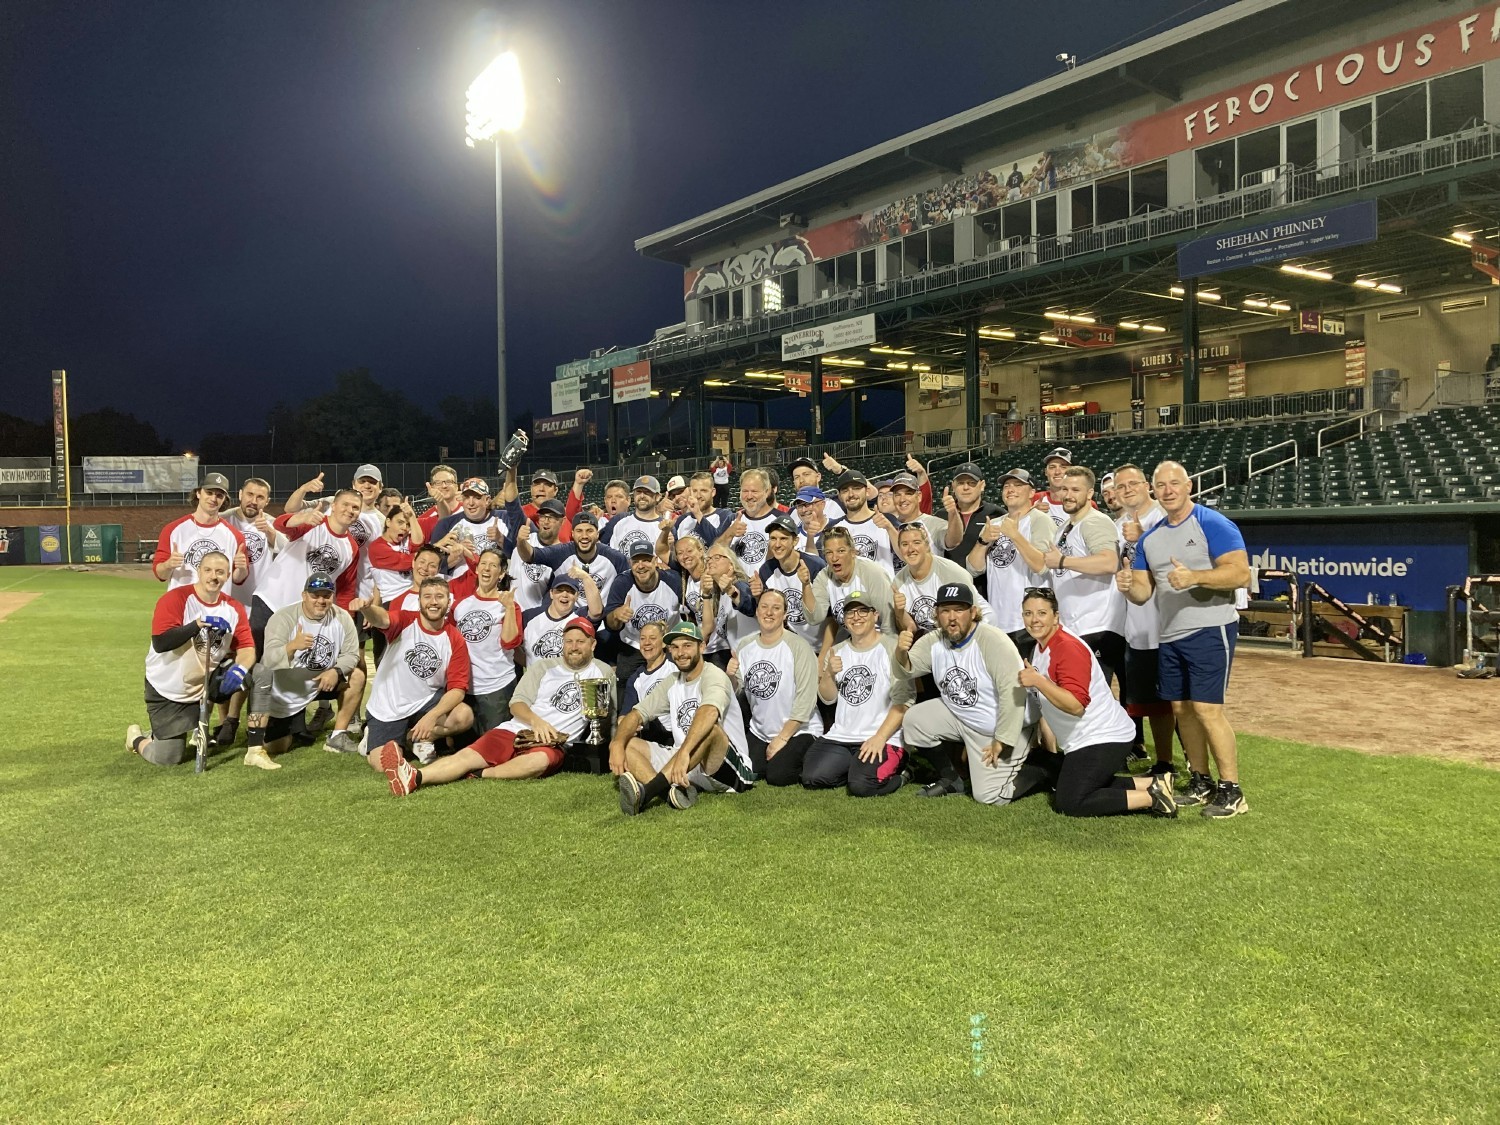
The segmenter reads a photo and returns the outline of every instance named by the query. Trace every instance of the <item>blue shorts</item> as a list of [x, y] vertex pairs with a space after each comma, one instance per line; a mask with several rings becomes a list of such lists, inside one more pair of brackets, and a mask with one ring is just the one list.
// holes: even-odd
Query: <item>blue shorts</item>
[[1237, 622], [1225, 625], [1204, 628], [1172, 641], [1163, 641], [1158, 651], [1158, 694], [1163, 701], [1186, 701], [1216, 704], [1224, 704], [1237, 634]]

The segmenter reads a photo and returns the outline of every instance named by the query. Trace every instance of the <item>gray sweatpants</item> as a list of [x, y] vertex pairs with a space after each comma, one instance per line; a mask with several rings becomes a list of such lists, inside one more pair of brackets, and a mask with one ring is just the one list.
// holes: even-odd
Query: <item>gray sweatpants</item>
[[963, 741], [970, 769], [970, 792], [976, 801], [989, 804], [1006, 804], [1015, 797], [1017, 777], [1027, 758], [1035, 732], [1035, 726], [1023, 728], [1021, 737], [1008, 760], [997, 760], [993, 767], [984, 763], [981, 752], [993, 741], [993, 732], [975, 730], [960, 722], [949, 709], [947, 703], [940, 697], [916, 704], [907, 710], [903, 723], [903, 740], [908, 749], [931, 749], [944, 742]]

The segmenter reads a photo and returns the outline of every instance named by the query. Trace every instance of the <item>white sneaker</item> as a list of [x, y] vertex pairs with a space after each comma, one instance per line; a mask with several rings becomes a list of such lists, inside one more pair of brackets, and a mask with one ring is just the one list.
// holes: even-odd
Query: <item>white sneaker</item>
[[367, 727], [361, 737], [357, 748], [359, 753], [364, 756], [368, 757], [370, 752], [369, 741], [369, 732]]
[[422, 765], [429, 765], [437, 756], [437, 751], [434, 743], [430, 741], [415, 741], [412, 745], [412, 750], [414, 755]]
[[137, 753], [135, 745], [136, 740], [144, 737], [144, 733], [139, 724], [130, 724], [125, 733], [125, 748], [132, 753]]
[[245, 765], [254, 767], [264, 770], [278, 770], [283, 767], [278, 763], [273, 761], [263, 746], [257, 746], [248, 750], [243, 760]]

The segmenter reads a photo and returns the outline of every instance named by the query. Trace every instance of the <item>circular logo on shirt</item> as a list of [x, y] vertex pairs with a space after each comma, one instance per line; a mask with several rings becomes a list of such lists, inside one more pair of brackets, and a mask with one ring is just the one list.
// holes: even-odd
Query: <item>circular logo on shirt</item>
[[852, 536], [852, 540], [856, 553], [861, 557], [872, 560], [877, 559], [877, 545], [875, 539], [867, 535], [857, 534]]
[[321, 635], [314, 637], [314, 642], [311, 648], [300, 650], [293, 658], [291, 665], [321, 671], [332, 667], [335, 661], [335, 649], [331, 640]]
[[999, 569], [1005, 569], [1011, 566], [1017, 557], [1018, 551], [1010, 537], [1002, 536], [991, 545], [987, 554], [989, 563]]
[[935, 599], [926, 595], [919, 595], [909, 604], [909, 612], [918, 625], [925, 629], [931, 629], [935, 623], [934, 613], [935, 607]]
[[349, 526], [348, 533], [361, 549], [366, 546], [371, 536], [371, 529], [363, 520], [357, 519]]
[[801, 590], [784, 590], [786, 601], [786, 623], [794, 625], [801, 625], [807, 623]]
[[651, 622], [665, 622], [669, 617], [668, 611], [662, 606], [648, 601], [637, 607], [631, 619], [632, 625], [638, 630], [645, 624]]
[[530, 563], [525, 565], [526, 578], [534, 585], [546, 585], [551, 577], [551, 568], [541, 564]]
[[768, 539], [763, 533], [757, 530], [748, 530], [733, 546], [736, 553], [747, 567], [758, 567], [766, 555]]
[[835, 600], [830, 600], [830, 610], [836, 621], [842, 624], [844, 620], [844, 598], [840, 596]]
[[858, 705], [866, 702], [873, 696], [876, 679], [875, 674], [867, 665], [855, 664], [845, 669], [844, 676], [838, 686], [839, 696], [852, 705]]
[[562, 655], [563, 649], [563, 632], [560, 628], [545, 633], [530, 647], [533, 655], [543, 658], [554, 658]]
[[267, 546], [266, 538], [257, 532], [247, 532], [244, 536], [247, 556], [252, 564], [258, 562], [264, 556]]
[[185, 564], [195, 569], [199, 567], [204, 557], [211, 552], [225, 553], [222, 545], [213, 539], [204, 538], [193, 541], [183, 552]]
[[465, 614], [457, 623], [460, 632], [468, 642], [479, 642], [484, 640], [492, 633], [496, 620], [488, 613], [482, 610], [476, 609]]
[[329, 544], [320, 544], [309, 549], [306, 556], [307, 564], [310, 572], [320, 572], [332, 575], [340, 569], [338, 552]]
[[441, 659], [436, 649], [424, 641], [419, 641], [405, 653], [404, 659], [411, 673], [419, 679], [425, 680], [437, 673], [441, 666]]
[[943, 696], [956, 706], [971, 707], [975, 705], [978, 699], [977, 682], [971, 674], [959, 667], [953, 667], [938, 682], [938, 687]]
[[679, 730], [686, 733], [690, 728], [699, 705], [698, 699], [685, 699], [676, 710], [675, 718]]
[[771, 699], [778, 690], [782, 674], [779, 668], [772, 662], [761, 660], [750, 666], [744, 675], [744, 686], [748, 694], [763, 700]]
[[701, 621], [702, 597], [700, 587], [694, 586], [685, 591], [684, 600], [694, 619]]
[[559, 687], [550, 700], [550, 705], [563, 714], [569, 714], [579, 711], [582, 704], [581, 689], [577, 681], [571, 679], [566, 681]]

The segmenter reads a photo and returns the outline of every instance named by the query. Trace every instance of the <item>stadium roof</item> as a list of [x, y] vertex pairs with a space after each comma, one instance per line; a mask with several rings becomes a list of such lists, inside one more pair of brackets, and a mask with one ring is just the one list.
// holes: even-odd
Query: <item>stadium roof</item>
[[634, 246], [642, 255], [687, 266], [695, 255], [777, 229], [782, 214], [811, 214], [907, 178], [923, 168], [958, 174], [966, 159], [1036, 134], [1040, 130], [1150, 91], [1169, 102], [1181, 101], [1182, 81], [1222, 68], [1227, 58], [1245, 58], [1347, 22], [1410, 6], [1410, 0], [1244, 0], [1234, 4], [966, 111], [872, 147], [638, 240]]

